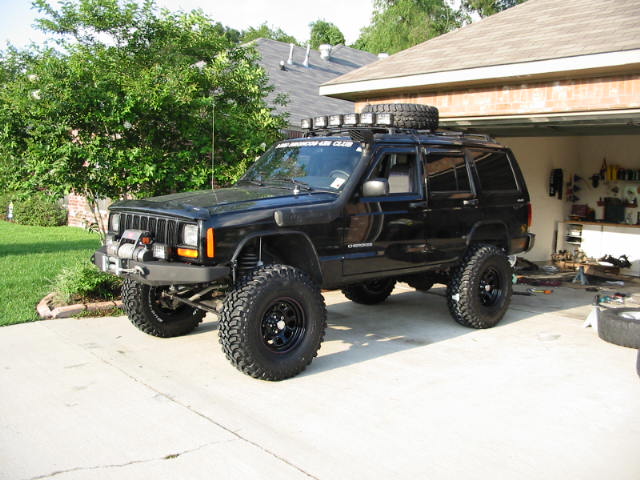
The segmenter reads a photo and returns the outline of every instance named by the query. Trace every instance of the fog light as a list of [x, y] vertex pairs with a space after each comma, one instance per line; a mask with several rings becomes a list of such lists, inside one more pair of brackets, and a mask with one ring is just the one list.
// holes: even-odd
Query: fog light
[[153, 254], [154, 258], [156, 258], [164, 260], [168, 260], [170, 255], [170, 247], [164, 244], [154, 244], [153, 247]]
[[337, 114], [339, 115], [332, 115], [328, 117], [328, 125], [332, 127], [338, 127], [342, 125], [343, 115]]
[[357, 125], [359, 121], [359, 115], [356, 113], [351, 113], [353, 114], [348, 114], [344, 115], [343, 120], [343, 124], [346, 125]]
[[386, 125], [390, 126], [393, 125], [393, 115], [390, 113], [378, 113], [377, 116], [377, 123], [380, 125]]
[[327, 117], [325, 116], [314, 117], [313, 123], [315, 128], [323, 128], [327, 127]]
[[306, 118], [301, 120], [301, 128], [307, 130], [312, 128], [312, 119], [310, 118]]
[[365, 112], [367, 113], [362, 113], [360, 116], [360, 122], [361, 124], [372, 125], [375, 123], [375, 114], [371, 112]]

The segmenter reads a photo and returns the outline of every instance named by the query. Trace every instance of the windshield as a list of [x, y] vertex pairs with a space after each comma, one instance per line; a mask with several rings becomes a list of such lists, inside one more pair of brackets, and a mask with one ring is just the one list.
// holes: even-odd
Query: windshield
[[255, 163], [240, 180], [258, 184], [267, 184], [271, 182], [285, 182], [290, 183], [292, 187], [302, 186], [309, 190], [317, 190], [340, 191], [354, 170], [362, 155], [362, 148], [359, 142], [348, 140], [325, 139], [321, 140], [308, 140], [286, 141], [276, 144], [261, 157]]

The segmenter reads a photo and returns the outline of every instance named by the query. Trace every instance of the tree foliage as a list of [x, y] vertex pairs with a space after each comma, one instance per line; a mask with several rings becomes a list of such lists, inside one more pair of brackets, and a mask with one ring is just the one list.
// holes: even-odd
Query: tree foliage
[[527, 0], [463, 0], [461, 5], [462, 9], [468, 12], [476, 13], [481, 17], [486, 17], [507, 9], [523, 2]]
[[266, 22], [257, 27], [258, 28], [250, 27], [241, 33], [240, 43], [246, 43], [260, 38], [264, 38], [287, 43], [292, 43], [295, 45], [300, 46], [300, 44], [295, 37], [288, 34], [279, 28], [273, 28], [268, 26]]
[[57, 47], [32, 47], [24, 51], [9, 49], [0, 54], [0, 187], [9, 190], [30, 190], [63, 193], [72, 190], [84, 195], [93, 203], [100, 197], [117, 198], [126, 194], [145, 196], [205, 187], [211, 182], [212, 116], [215, 101], [216, 159], [215, 179], [217, 183], [225, 184], [238, 178], [252, 159], [277, 137], [285, 122], [267, 107], [268, 79], [256, 62], [256, 53], [250, 49], [236, 47], [225, 28], [213, 22], [200, 11], [174, 13], [164, 10], [158, 13], [152, 0], [139, 4], [133, 0], [66, 0], [56, 10], [44, 0], [37, 0], [34, 4], [43, 16], [38, 22], [39, 28], [56, 38]]
[[318, 20], [308, 25], [311, 27], [309, 44], [312, 49], [318, 49], [319, 45], [324, 44], [334, 45], [345, 44], [345, 37], [336, 25], [330, 22], [323, 20]]
[[461, 26], [465, 17], [461, 12], [453, 10], [445, 0], [375, 0], [373, 17], [370, 25], [362, 29], [360, 36], [353, 47], [375, 53], [387, 53], [392, 54], [410, 47], [434, 37], [450, 31]]

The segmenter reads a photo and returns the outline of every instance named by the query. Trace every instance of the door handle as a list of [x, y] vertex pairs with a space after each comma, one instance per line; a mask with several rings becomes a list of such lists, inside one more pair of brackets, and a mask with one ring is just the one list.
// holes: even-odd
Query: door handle
[[463, 200], [463, 205], [466, 206], [476, 206], [479, 204], [479, 200], [477, 199], [466, 199], [468, 200]]
[[418, 202], [413, 202], [409, 203], [409, 207], [413, 209], [421, 208], [425, 209], [428, 208], [428, 202], [426, 201], [422, 201]]

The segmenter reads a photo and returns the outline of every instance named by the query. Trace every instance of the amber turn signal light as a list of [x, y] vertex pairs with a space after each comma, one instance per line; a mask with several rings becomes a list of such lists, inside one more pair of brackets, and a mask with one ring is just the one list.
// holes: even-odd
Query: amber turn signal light
[[212, 258], [216, 257], [215, 256], [215, 236], [214, 229], [210, 227], [207, 231], [207, 257]]
[[198, 250], [193, 249], [179, 248], [177, 250], [178, 257], [179, 256], [191, 258], [197, 258], [198, 256]]

